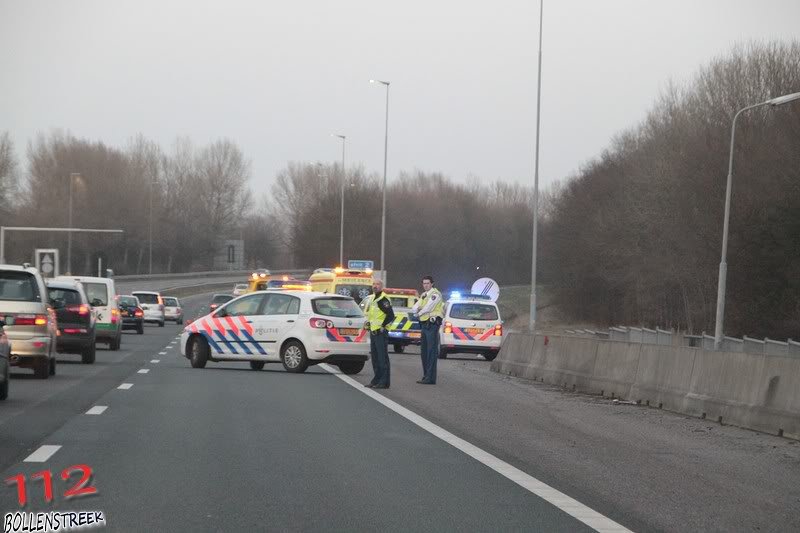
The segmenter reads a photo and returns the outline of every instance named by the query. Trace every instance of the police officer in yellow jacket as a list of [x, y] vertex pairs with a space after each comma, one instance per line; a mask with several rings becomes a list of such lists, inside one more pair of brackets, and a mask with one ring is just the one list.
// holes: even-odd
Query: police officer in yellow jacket
[[393, 322], [395, 317], [389, 298], [383, 292], [383, 284], [381, 280], [374, 280], [373, 285], [373, 293], [372, 298], [368, 300], [365, 310], [367, 319], [366, 327], [370, 330], [370, 350], [374, 376], [370, 383], [364, 386], [371, 388], [381, 389], [390, 388], [390, 364], [388, 354], [388, 338], [387, 325]]
[[437, 376], [437, 362], [439, 351], [439, 331], [444, 315], [444, 300], [440, 291], [433, 286], [434, 282], [432, 276], [424, 276], [422, 282], [424, 292], [412, 309], [412, 313], [418, 316], [422, 332], [421, 349], [421, 355], [423, 371], [423, 378], [416, 382], [422, 384], [435, 384]]

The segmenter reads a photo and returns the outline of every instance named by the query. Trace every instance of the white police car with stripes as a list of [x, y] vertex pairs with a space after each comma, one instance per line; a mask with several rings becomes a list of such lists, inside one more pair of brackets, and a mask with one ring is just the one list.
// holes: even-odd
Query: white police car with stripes
[[288, 372], [303, 373], [309, 366], [323, 362], [335, 365], [345, 374], [358, 374], [369, 357], [369, 336], [365, 328], [366, 316], [351, 297], [312, 292], [280, 291], [270, 290], [246, 294], [230, 301], [212, 312], [191, 322], [185, 327], [181, 336], [181, 353], [190, 360], [192, 367], [203, 368], [208, 361], [248, 361], [253, 370], [261, 370], [267, 362], [281, 362]]

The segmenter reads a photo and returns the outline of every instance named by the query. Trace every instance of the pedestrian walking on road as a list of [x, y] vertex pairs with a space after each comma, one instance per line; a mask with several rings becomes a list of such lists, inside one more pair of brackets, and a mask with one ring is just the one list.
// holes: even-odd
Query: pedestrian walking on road
[[435, 384], [437, 377], [437, 362], [439, 351], [439, 331], [444, 315], [444, 300], [440, 291], [434, 287], [434, 279], [430, 276], [422, 277], [423, 293], [412, 309], [412, 314], [418, 315], [422, 333], [421, 348], [421, 357], [423, 372], [423, 378], [416, 383], [425, 384]]
[[366, 326], [370, 333], [370, 352], [374, 376], [371, 382], [365, 386], [369, 388], [386, 389], [390, 387], [390, 364], [388, 354], [388, 338], [387, 325], [393, 323], [395, 316], [389, 299], [383, 292], [383, 284], [381, 280], [374, 280], [373, 285], [373, 295], [368, 301], [365, 311], [367, 318]]

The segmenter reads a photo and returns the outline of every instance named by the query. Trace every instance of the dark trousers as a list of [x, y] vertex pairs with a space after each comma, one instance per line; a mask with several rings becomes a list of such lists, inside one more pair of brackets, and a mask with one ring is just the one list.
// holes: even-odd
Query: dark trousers
[[370, 333], [370, 346], [371, 360], [374, 373], [374, 376], [371, 382], [374, 385], [381, 385], [390, 386], [390, 365], [387, 346], [388, 340], [386, 333], [378, 333], [374, 334]]
[[421, 346], [421, 355], [423, 371], [423, 380], [435, 383], [437, 376], [437, 364], [439, 349], [439, 324], [435, 322], [429, 322], [421, 324], [422, 337]]

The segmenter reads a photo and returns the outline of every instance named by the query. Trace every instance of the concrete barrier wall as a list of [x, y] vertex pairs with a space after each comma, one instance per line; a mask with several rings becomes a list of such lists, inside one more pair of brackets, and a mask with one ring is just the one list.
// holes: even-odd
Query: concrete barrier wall
[[494, 371], [592, 393], [600, 393], [713, 420], [753, 429], [800, 440], [800, 358], [789, 355], [754, 354], [737, 352], [717, 352], [690, 347], [656, 345], [565, 336], [548, 336], [513, 333], [506, 337], [500, 353], [490, 367]]

